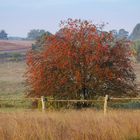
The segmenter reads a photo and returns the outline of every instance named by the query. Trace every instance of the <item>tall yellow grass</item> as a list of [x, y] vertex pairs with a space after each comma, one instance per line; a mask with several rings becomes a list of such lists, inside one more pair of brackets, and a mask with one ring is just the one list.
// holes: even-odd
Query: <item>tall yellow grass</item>
[[4, 113], [0, 113], [0, 140], [139, 140], [140, 138], [140, 111], [114, 111], [108, 112], [108, 114], [103, 116], [103, 112], [96, 111], [90, 110], [76, 111], [72, 110], [70, 111], [61, 111], [57, 112], [57, 111], [43, 113], [41, 112], [36, 112]]

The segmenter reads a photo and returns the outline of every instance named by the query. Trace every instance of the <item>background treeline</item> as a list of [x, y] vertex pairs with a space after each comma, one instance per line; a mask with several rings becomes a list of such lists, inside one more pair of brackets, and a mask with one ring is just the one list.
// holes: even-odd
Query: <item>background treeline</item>
[[[7, 32], [5, 30], [1, 30], [0, 33], [0, 40], [23, 40], [32, 41], [36, 40], [35, 43], [32, 44], [32, 49], [34, 50], [38, 49], [37, 50], [41, 49], [42, 46], [45, 45], [44, 43], [47, 36], [49, 36], [53, 35], [52, 33], [43, 29], [32, 29], [27, 33], [27, 37], [23, 38], [24, 37], [17, 37], [9, 36]], [[136, 59], [139, 63], [140, 59], [140, 24], [137, 24], [133, 30], [131, 34], [129, 32], [124, 29], [116, 30], [114, 29], [110, 31], [115, 37], [117, 39], [128, 39], [132, 41], [133, 41], [132, 46], [136, 55]], [[21, 55], [23, 54], [19, 52], [14, 53], [8, 52], [10, 53], [1, 52], [0, 55], [1, 61], [4, 58], [9, 61], [18, 60], [25, 60], [25, 55]], [[60, 29], [59, 31], [55, 33], [60, 36], [62, 35], [62, 31]]]
[[[15, 40], [35, 40], [39, 38], [40, 37], [45, 34], [49, 35], [53, 34], [52, 33], [43, 29], [32, 29], [28, 32], [26, 37], [18, 37], [8, 36], [8, 34], [5, 30], [1, 29], [3, 30], [0, 30], [0, 39], [4, 39]], [[113, 29], [109, 32], [112, 32], [116, 38], [122, 39], [123, 38], [127, 38], [134, 41], [136, 40], [140, 40], [140, 23], [138, 23], [134, 28], [132, 32], [133, 33], [130, 33], [124, 29], [122, 28], [118, 30], [114, 29]], [[61, 31], [56, 32], [59, 33], [61, 33]]]

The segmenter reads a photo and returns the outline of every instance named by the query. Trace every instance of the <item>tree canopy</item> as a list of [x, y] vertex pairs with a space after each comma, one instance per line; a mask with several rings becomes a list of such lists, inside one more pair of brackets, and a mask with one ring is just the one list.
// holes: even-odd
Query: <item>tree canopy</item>
[[109, 31], [113, 34], [111, 35], [114, 35], [115, 38], [120, 39], [127, 39], [129, 36], [129, 32], [124, 29], [121, 29], [118, 31], [114, 29], [114, 30]]
[[47, 37], [53, 35], [49, 32], [46, 32], [46, 33], [36, 39], [36, 41], [33, 45], [32, 43], [32, 50], [36, 50], [37, 51], [42, 50], [46, 42], [46, 39]]
[[0, 33], [0, 39], [7, 40], [8, 39], [7, 35], [9, 35], [4, 31], [6, 30], [1, 30]]
[[82, 98], [87, 99], [92, 98], [96, 96], [103, 96], [107, 93], [113, 96], [117, 96], [126, 95], [133, 96], [136, 92], [132, 92], [135, 88], [135, 76], [131, 62], [131, 56], [133, 55], [130, 46], [130, 42], [126, 40], [116, 40], [112, 34], [113, 33], [101, 31], [101, 28], [96, 26], [91, 22], [84, 20], [76, 20], [68, 19], [67, 21], [61, 22], [61, 35], [57, 34], [47, 37], [45, 41], [46, 42], [42, 51], [32, 51], [28, 53], [27, 58], [27, 62], [28, 66], [27, 71], [27, 80], [31, 90], [30, 91], [29, 96], [41, 96], [43, 95], [48, 96], [52, 96], [58, 98], [76, 99]]
[[42, 29], [41, 30], [37, 29], [34, 29], [30, 30], [30, 31], [27, 35], [27, 39], [31, 40], [35, 40], [42, 36], [42, 35], [46, 33], [46, 31]]

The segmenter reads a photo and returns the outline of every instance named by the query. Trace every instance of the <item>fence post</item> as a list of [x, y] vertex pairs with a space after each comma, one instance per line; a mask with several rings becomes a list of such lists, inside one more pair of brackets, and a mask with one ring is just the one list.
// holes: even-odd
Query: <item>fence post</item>
[[42, 107], [42, 111], [45, 111], [46, 108], [45, 103], [45, 97], [43, 96], [41, 96]]
[[108, 95], [105, 95], [104, 102], [104, 114], [108, 113], [107, 112], [107, 107]]

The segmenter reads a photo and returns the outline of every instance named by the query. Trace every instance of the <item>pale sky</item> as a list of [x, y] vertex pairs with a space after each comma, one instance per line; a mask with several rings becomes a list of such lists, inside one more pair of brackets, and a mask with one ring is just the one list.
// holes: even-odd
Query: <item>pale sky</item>
[[64, 20], [68, 18], [77, 18], [91, 20], [96, 24], [105, 23], [110, 23], [106, 26], [106, 30], [117, 29], [123, 28], [130, 32], [131, 32], [134, 27], [137, 23], [140, 23], [140, 0], [0, 0], [0, 30], [3, 29], [10, 35], [8, 36], [17, 36], [26, 37], [28, 31], [32, 29], [44, 29], [51, 32], [51, 33], [55, 33], [59, 28], [59, 26], [60, 20]]

